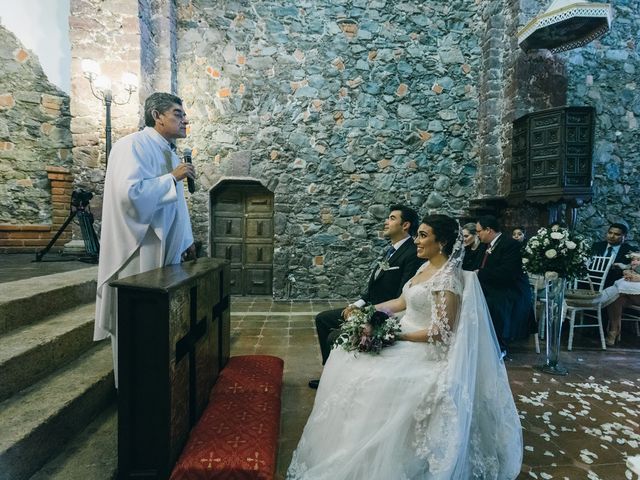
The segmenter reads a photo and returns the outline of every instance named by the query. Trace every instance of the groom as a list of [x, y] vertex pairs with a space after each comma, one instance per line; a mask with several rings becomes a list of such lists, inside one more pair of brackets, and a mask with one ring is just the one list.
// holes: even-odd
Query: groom
[[[370, 276], [367, 287], [360, 299], [343, 309], [338, 309], [323, 311], [317, 315], [315, 321], [322, 357], [323, 366], [328, 358], [331, 350], [331, 346], [337, 337], [343, 317], [343, 312], [348, 308], [361, 307], [367, 304], [377, 304], [400, 296], [403, 286], [415, 273], [423, 261], [417, 257], [416, 250], [413, 238], [416, 234], [419, 224], [418, 214], [412, 208], [402, 205], [392, 205], [387, 219], [385, 220], [383, 234], [389, 240], [390, 245], [385, 251]], [[308, 386], [314, 389], [318, 387], [319, 380], [310, 380]]]

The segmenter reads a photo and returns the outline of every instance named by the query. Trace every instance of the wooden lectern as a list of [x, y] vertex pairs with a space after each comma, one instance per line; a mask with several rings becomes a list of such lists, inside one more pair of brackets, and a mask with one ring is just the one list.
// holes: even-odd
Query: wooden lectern
[[229, 265], [221, 259], [202, 258], [197, 260], [154, 270], [115, 281], [110, 284], [118, 290], [118, 352], [119, 374], [118, 409], [118, 476], [120, 480], [167, 479], [187, 439], [189, 433], [207, 404], [211, 389], [220, 371], [229, 359], [230, 347]]

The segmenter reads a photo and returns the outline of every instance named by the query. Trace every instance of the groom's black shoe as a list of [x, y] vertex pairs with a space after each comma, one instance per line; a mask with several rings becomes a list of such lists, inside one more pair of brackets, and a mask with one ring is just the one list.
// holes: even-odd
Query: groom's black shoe
[[313, 379], [308, 382], [308, 386], [313, 389], [317, 389], [319, 385], [319, 380], [317, 379]]

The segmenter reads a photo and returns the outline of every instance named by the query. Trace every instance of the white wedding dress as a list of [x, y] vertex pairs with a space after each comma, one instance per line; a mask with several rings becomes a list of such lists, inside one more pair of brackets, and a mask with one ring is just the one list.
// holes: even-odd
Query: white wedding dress
[[463, 296], [459, 316], [448, 341], [436, 343], [397, 342], [377, 355], [348, 353], [341, 348], [333, 349], [323, 372], [313, 408], [287, 473], [287, 480], [322, 480], [489, 479], [513, 479], [519, 474], [522, 460], [522, 438], [521, 427], [484, 298], [475, 274], [471, 272], [455, 273], [442, 271], [428, 281], [415, 285], [408, 282], [403, 289], [407, 307], [401, 323], [403, 333], [424, 329], [436, 318], [432, 292], [445, 289]]

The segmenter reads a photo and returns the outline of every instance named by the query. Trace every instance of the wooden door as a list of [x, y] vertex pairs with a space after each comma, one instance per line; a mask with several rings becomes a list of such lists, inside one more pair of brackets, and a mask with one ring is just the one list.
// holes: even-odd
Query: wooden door
[[231, 295], [271, 295], [273, 274], [273, 194], [259, 184], [230, 183], [222, 186], [213, 193], [211, 200], [212, 207], [211, 232], [211, 251], [213, 257], [224, 258], [231, 262]]

